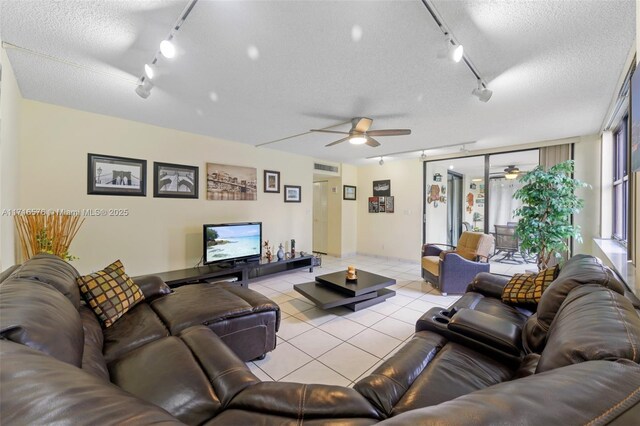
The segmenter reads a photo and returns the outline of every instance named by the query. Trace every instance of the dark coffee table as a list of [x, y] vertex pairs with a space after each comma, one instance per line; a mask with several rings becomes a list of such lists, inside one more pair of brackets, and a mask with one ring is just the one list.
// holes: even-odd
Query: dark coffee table
[[395, 295], [395, 291], [385, 288], [397, 282], [393, 279], [361, 270], [357, 270], [357, 280], [353, 281], [346, 280], [346, 271], [342, 271], [324, 275], [316, 276], [316, 282], [293, 285], [294, 290], [311, 300], [321, 309], [327, 309], [339, 306], [344, 306], [355, 311], [377, 304]]

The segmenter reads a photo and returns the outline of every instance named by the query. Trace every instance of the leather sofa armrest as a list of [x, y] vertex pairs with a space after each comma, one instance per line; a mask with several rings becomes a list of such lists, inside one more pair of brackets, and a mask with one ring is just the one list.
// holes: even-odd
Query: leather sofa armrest
[[470, 285], [468, 286], [467, 291], [471, 291], [479, 293], [485, 296], [501, 299], [503, 290], [511, 277], [487, 272], [479, 272], [474, 278]]
[[425, 425], [429, 424], [450, 425], [484, 425], [507, 424], [547, 425], [582, 424], [598, 425], [611, 424], [626, 425], [637, 424], [640, 417], [640, 393], [637, 388], [640, 381], [640, 366], [632, 362], [625, 363], [606, 361], [589, 361], [555, 369], [548, 372], [502, 383], [477, 391], [437, 405], [405, 412], [379, 424], [383, 426]]
[[449, 330], [505, 352], [517, 356], [520, 354], [522, 345], [521, 340], [522, 331], [520, 327], [509, 321], [478, 311], [470, 309], [462, 308], [453, 315], [447, 326]]
[[364, 397], [354, 390], [346, 387], [314, 384], [305, 384], [281, 382], [262, 382], [246, 389], [234, 398], [229, 405], [229, 409], [238, 409], [293, 418], [298, 420], [300, 425], [305, 419], [340, 418], [362, 418], [383, 419], [374, 408]]
[[139, 286], [146, 300], [149, 301], [161, 296], [163, 296], [171, 293], [171, 289], [159, 276], [153, 275], [146, 275], [133, 278], [134, 283]]
[[414, 381], [434, 358], [448, 340], [437, 334], [427, 331], [423, 331], [415, 334], [413, 338], [397, 352], [377, 368], [368, 376], [355, 383], [354, 388], [371, 402], [382, 415], [386, 417], [390, 415], [394, 406], [401, 400], [406, 391], [410, 388]]
[[208, 377], [223, 407], [227, 405], [239, 392], [250, 386], [260, 382], [260, 381], [237, 356], [215, 333], [205, 326], [198, 325], [187, 328], [179, 334], [180, 339], [187, 345]]

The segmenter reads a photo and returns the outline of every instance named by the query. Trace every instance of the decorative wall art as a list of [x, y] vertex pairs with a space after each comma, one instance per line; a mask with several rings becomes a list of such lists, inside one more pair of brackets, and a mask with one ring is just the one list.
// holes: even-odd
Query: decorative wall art
[[211, 163], [207, 163], [207, 200], [257, 200], [257, 168]]
[[378, 213], [379, 211], [379, 197], [369, 197], [368, 200], [368, 209], [369, 213]]
[[284, 201], [287, 202], [300, 203], [301, 201], [301, 186], [288, 185], [284, 185]]
[[385, 197], [378, 197], [378, 200], [379, 208], [378, 212], [383, 213], [386, 211]]
[[175, 198], [198, 198], [198, 180], [199, 168], [196, 166], [192, 166], [154, 162], [154, 197]]
[[394, 196], [389, 196], [387, 197], [386, 198], [386, 213], [394, 213]]
[[435, 173], [433, 176], [433, 180], [436, 182], [441, 182], [442, 180], [442, 175], [439, 173]]
[[389, 196], [391, 195], [391, 191], [390, 180], [380, 180], [376, 181], [373, 181], [373, 195], [376, 196]]
[[146, 160], [112, 156], [88, 153], [87, 194], [97, 195], [146, 196]]
[[356, 190], [357, 188], [355, 186], [343, 185], [343, 200], [356, 200]]
[[268, 170], [264, 170], [264, 193], [280, 193], [280, 172]]

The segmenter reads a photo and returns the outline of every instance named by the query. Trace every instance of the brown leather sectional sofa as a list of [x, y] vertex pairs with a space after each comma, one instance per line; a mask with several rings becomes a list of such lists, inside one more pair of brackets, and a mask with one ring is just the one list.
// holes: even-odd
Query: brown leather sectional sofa
[[[640, 424], [640, 316], [615, 276], [593, 257], [577, 256], [568, 262], [543, 296], [536, 312], [503, 304], [498, 298], [505, 281], [493, 275], [480, 275], [451, 310], [431, 310], [418, 321], [414, 338], [354, 388], [275, 382], [259, 382], [233, 350], [242, 354], [242, 339], [224, 337], [243, 331], [243, 327], [235, 325], [235, 332], [227, 333], [227, 326], [211, 327], [216, 322], [200, 305], [209, 304], [213, 313], [219, 303], [214, 299], [177, 299], [175, 310], [185, 315], [190, 308], [196, 315], [190, 321], [155, 306], [162, 299], [169, 301], [183, 290], [168, 295], [162, 284], [149, 277], [141, 282], [148, 312], [131, 318], [117, 339], [101, 328], [92, 312], [78, 302], [74, 269], [63, 261], [46, 257], [0, 276], [0, 424], [135, 424], [166, 423], [250, 425], [257, 424], [323, 424], [364, 425], [380, 422], [392, 424]], [[277, 311], [269, 300], [250, 304], [256, 312], [243, 311], [242, 318], [271, 312], [277, 324]], [[191, 296], [212, 287], [186, 286]], [[246, 289], [226, 290], [246, 300]], [[166, 329], [160, 333], [148, 309]], [[233, 314], [221, 321], [233, 322]]]

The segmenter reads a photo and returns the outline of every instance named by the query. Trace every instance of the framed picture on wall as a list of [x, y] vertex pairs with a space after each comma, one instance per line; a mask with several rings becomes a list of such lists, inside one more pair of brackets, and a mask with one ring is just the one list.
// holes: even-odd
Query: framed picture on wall
[[369, 197], [368, 200], [368, 212], [371, 213], [378, 213], [379, 211], [379, 197]]
[[280, 193], [280, 172], [268, 170], [264, 170], [264, 193]]
[[385, 198], [386, 202], [386, 213], [394, 213], [394, 196], [389, 196]]
[[378, 212], [383, 213], [386, 211], [386, 204], [385, 197], [378, 197], [378, 201], [379, 207]]
[[87, 193], [93, 195], [146, 196], [146, 170], [147, 160], [103, 155], [88, 153]]
[[253, 201], [257, 200], [257, 169], [252, 167], [248, 167], [216, 163], [207, 163], [206, 175], [207, 191], [207, 200], [244, 201]]
[[377, 181], [373, 181], [373, 195], [376, 196], [390, 196], [391, 194], [390, 184], [390, 180], [379, 180]]
[[154, 197], [169, 198], [198, 198], [198, 188], [199, 168], [195, 166], [181, 165], [175, 164], [154, 162]]
[[284, 186], [284, 201], [287, 202], [291, 202], [300, 203], [301, 201], [301, 186], [285, 185]]
[[356, 189], [358, 189], [354, 186], [347, 185], [343, 185], [343, 200], [356, 200]]

